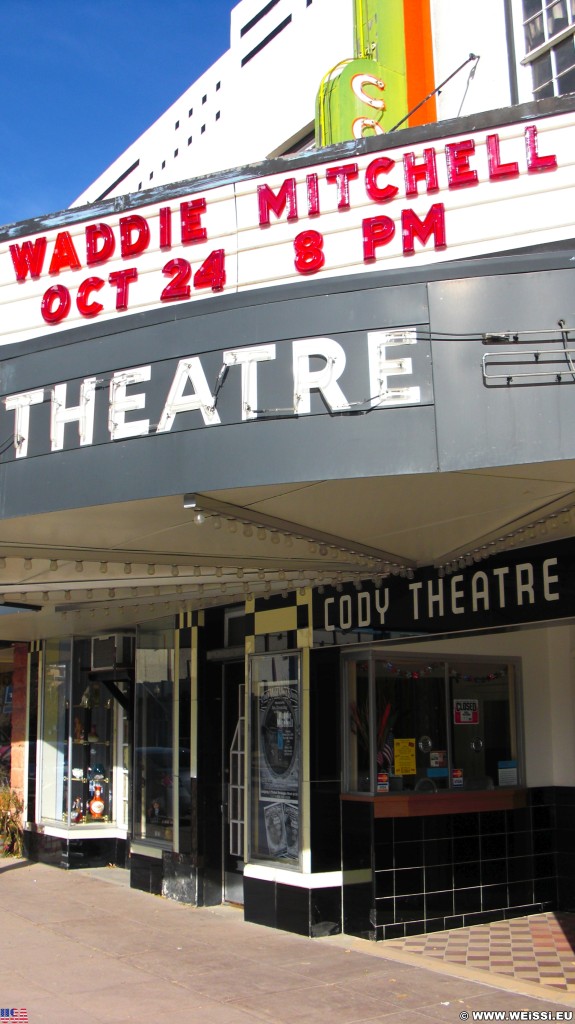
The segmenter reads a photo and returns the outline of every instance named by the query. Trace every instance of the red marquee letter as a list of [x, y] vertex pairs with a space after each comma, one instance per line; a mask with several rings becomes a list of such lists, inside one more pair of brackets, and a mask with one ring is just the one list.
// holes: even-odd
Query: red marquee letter
[[[142, 216], [136, 214], [120, 218], [121, 257], [126, 257], [136, 255], [142, 252], [148, 247], [150, 240], [150, 231], [148, 223]], [[131, 235], [135, 232], [135, 238]]]
[[206, 200], [202, 198], [185, 202], [180, 205], [181, 235], [181, 239], [182, 243], [186, 243], [207, 240], [207, 229], [201, 225], [201, 218], [202, 214], [206, 209]]
[[41, 312], [44, 319], [47, 323], [52, 324], [58, 323], [68, 315], [71, 305], [71, 299], [69, 290], [62, 285], [54, 285], [47, 290], [43, 297], [41, 305]]
[[397, 187], [389, 184], [382, 188], [378, 186], [377, 181], [379, 173], [387, 173], [395, 167], [395, 161], [388, 157], [383, 156], [370, 162], [366, 169], [365, 176], [365, 185], [368, 196], [375, 202], [385, 202], [391, 200], [399, 191]]
[[437, 203], [432, 206], [423, 222], [412, 209], [406, 209], [402, 211], [402, 223], [403, 251], [406, 256], [414, 253], [414, 240], [417, 236], [424, 246], [432, 234], [434, 235], [434, 249], [446, 248], [445, 221], [445, 211], [443, 203]]
[[418, 194], [417, 182], [424, 179], [426, 183], [426, 190], [428, 193], [438, 191], [438, 185], [437, 170], [435, 152], [433, 148], [423, 150], [423, 163], [416, 163], [415, 153], [411, 152], [404, 154], [404, 175], [406, 196], [412, 196]]
[[56, 238], [55, 246], [49, 268], [49, 273], [54, 274], [58, 273], [63, 269], [79, 269], [81, 265], [69, 231], [59, 232]]
[[9, 248], [18, 281], [24, 281], [29, 271], [31, 278], [38, 278], [42, 272], [47, 243], [46, 237], [38, 237], [34, 242], [26, 241], [20, 246], [19, 244], [11, 244]]
[[495, 180], [499, 178], [507, 178], [519, 176], [519, 166], [517, 162], [510, 162], [503, 165], [500, 160], [500, 142], [498, 134], [488, 135], [486, 141], [488, 157], [489, 175], [490, 180]]
[[87, 317], [93, 317], [102, 311], [103, 305], [98, 302], [89, 303], [88, 299], [91, 292], [100, 290], [103, 286], [105, 282], [101, 279], [97, 277], [90, 277], [81, 283], [79, 287], [76, 302], [77, 307], [81, 315]]
[[[115, 238], [111, 227], [106, 223], [90, 225], [86, 228], [86, 241], [87, 265], [89, 266], [105, 262], [114, 255], [115, 247]], [[100, 241], [101, 243], [100, 248], [98, 248]]]
[[477, 183], [478, 177], [477, 172], [469, 167], [469, 156], [475, 152], [475, 142], [471, 139], [456, 143], [448, 143], [445, 148], [448, 176], [448, 180], [449, 188], [453, 188], [470, 185]]
[[395, 225], [392, 219], [386, 216], [379, 216], [377, 217], [364, 219], [362, 223], [363, 245], [363, 259], [365, 263], [376, 260], [376, 254], [375, 250], [379, 246], [387, 244], [393, 237], [395, 233]]
[[124, 311], [128, 308], [129, 286], [130, 281], [137, 281], [138, 271], [134, 268], [114, 272], [109, 275], [109, 283], [117, 287], [116, 308], [117, 311]]
[[358, 166], [355, 162], [350, 164], [326, 169], [326, 180], [330, 183], [335, 183], [337, 191], [338, 209], [347, 209], [350, 207], [349, 186], [349, 181], [358, 177]]
[[257, 189], [260, 226], [270, 224], [270, 208], [278, 219], [287, 207], [287, 221], [298, 220], [296, 189], [296, 181], [294, 177], [285, 180], [276, 196], [267, 184], [259, 185]]
[[537, 127], [535, 125], [525, 128], [525, 140], [527, 156], [528, 172], [532, 173], [542, 171], [552, 170], [557, 168], [557, 159], [555, 155], [540, 156], [538, 153], [538, 136]]

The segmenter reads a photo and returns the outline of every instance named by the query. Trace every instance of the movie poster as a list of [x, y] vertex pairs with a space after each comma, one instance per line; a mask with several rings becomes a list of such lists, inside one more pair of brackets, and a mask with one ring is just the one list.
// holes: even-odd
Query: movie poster
[[273, 655], [254, 659], [252, 666], [252, 833], [252, 854], [263, 858], [297, 863], [300, 850], [300, 816], [299, 797], [300, 775], [300, 714], [299, 659], [292, 655]]

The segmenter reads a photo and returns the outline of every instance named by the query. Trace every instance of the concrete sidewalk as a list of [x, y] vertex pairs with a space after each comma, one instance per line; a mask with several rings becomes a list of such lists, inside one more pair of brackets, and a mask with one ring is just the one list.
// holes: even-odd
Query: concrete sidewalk
[[0, 892], [3, 915], [0, 1011], [26, 1009], [29, 1024], [123, 1024], [130, 1021], [162, 1020], [174, 1024], [347, 1024], [368, 1021], [372, 1024], [419, 1024], [477, 1019], [475, 1011], [544, 1011], [548, 1014], [575, 1013], [575, 996], [414, 955], [387, 946], [340, 936], [312, 940], [246, 923], [240, 910], [229, 907], [195, 909], [127, 888], [125, 873], [115, 869], [65, 872], [53, 867], [15, 860], [0, 861]]

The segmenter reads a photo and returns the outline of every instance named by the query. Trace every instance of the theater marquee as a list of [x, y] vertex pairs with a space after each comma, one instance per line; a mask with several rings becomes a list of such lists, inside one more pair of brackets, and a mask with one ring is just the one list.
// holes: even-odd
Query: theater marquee
[[330, 161], [326, 150], [322, 162], [285, 163], [286, 171], [232, 181], [215, 176], [205, 188], [191, 181], [189, 194], [161, 202], [118, 203], [118, 212], [95, 217], [93, 208], [71, 211], [50, 219], [57, 227], [27, 236], [17, 224], [0, 245], [0, 300], [3, 310], [0, 344], [9, 344], [79, 325], [219, 294], [288, 283], [312, 276], [329, 277], [464, 258], [558, 239], [575, 230], [575, 184], [571, 156], [575, 141], [575, 116], [572, 112], [402, 148], [389, 146], [390, 136], [382, 138], [382, 149], [353, 158]]

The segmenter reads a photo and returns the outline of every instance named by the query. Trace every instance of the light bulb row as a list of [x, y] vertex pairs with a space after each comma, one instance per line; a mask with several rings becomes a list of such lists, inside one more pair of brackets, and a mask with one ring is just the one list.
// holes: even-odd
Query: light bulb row
[[557, 530], [559, 526], [572, 526], [574, 507], [570, 506], [550, 513], [527, 525], [523, 525], [514, 530], [500, 536], [459, 555], [455, 558], [443, 562], [437, 566], [439, 576], [443, 577], [480, 562], [514, 547], [518, 540], [527, 543], [540, 540], [543, 542], [548, 539], [551, 533]]

